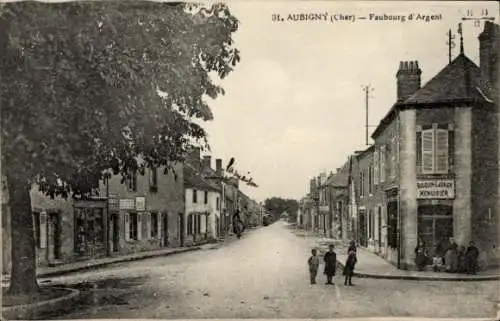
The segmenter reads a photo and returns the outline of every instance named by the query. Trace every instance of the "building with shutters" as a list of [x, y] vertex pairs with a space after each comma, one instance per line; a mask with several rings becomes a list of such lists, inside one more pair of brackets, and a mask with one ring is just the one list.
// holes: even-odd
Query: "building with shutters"
[[222, 205], [222, 189], [219, 182], [214, 179], [216, 171], [211, 168], [211, 156], [205, 156], [201, 160], [200, 149], [196, 148], [188, 157], [184, 165], [184, 179], [185, 211], [184, 209], [185, 233], [186, 236], [184, 245], [198, 244], [219, 239]]
[[[164, 174], [163, 168], [147, 169], [145, 175], [130, 174], [122, 184], [122, 176], [112, 176], [109, 180], [99, 182], [92, 197], [84, 200], [65, 199], [58, 197], [52, 199], [39, 192], [35, 185], [30, 192], [33, 215], [33, 224], [38, 266], [56, 265], [77, 260], [82, 260], [178, 246], [183, 242], [180, 226], [184, 210], [183, 171], [183, 164], [176, 164], [173, 171]], [[3, 268], [8, 270], [10, 265], [10, 212], [8, 206], [8, 196], [5, 189], [2, 193], [2, 232], [4, 249], [3, 254]]]
[[475, 64], [462, 52], [421, 88], [421, 70], [417, 62], [401, 62], [397, 74], [397, 101], [380, 123], [372, 135], [374, 142], [374, 191], [381, 194], [383, 219], [386, 223], [386, 246], [382, 254], [386, 259], [403, 268], [414, 268], [415, 250], [418, 240], [423, 241], [429, 251], [436, 246], [438, 252], [444, 253], [446, 244], [451, 236], [460, 245], [467, 245], [469, 241], [475, 241], [481, 250], [481, 266], [497, 265], [498, 227], [498, 176], [498, 116], [491, 89], [487, 84], [492, 78], [487, 76], [498, 73], [498, 63], [494, 70], [491, 57], [498, 54], [493, 43], [498, 40], [498, 25], [487, 22], [480, 38], [480, 67]]

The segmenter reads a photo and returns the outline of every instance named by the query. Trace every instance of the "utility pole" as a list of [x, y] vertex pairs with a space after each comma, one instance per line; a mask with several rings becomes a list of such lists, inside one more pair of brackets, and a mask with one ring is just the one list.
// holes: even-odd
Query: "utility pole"
[[455, 39], [455, 35], [453, 34], [452, 33], [450, 28], [447, 34], [448, 36], [448, 40], [446, 44], [448, 45], [448, 53], [449, 63], [451, 63], [452, 59], [452, 50], [455, 46], [455, 44], [453, 40]]
[[370, 92], [374, 90], [371, 86], [372, 85], [365, 85], [364, 87], [363, 85], [363, 90], [365, 93], [365, 123], [366, 141], [366, 145], [369, 145], [369, 104]]

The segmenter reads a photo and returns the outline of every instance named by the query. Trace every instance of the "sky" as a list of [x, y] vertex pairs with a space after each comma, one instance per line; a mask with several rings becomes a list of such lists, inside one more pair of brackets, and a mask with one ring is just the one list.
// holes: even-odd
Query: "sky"
[[[496, 1], [444, 1], [440, 2], [420, 1], [272, 1], [239, 1], [226, 1], [232, 13], [240, 22], [239, 30], [234, 34], [235, 46], [241, 51], [241, 61], [230, 75], [220, 82], [227, 94], [214, 100], [207, 98], [215, 119], [202, 124], [208, 133], [213, 167], [217, 158], [222, 158], [225, 165], [233, 156], [236, 161], [234, 168], [244, 174], [248, 172], [259, 187], [255, 188], [240, 184], [241, 189], [248, 195], [259, 202], [273, 196], [299, 199], [307, 194], [310, 179], [322, 172], [330, 173], [343, 165], [354, 151], [365, 149], [365, 97], [362, 86], [370, 85], [369, 114], [370, 135], [396, 100], [396, 74], [400, 61], [418, 61], [422, 72], [422, 86], [448, 64], [447, 31], [457, 34], [458, 23], [463, 22], [463, 30], [465, 54], [479, 66], [479, 43], [477, 38], [483, 26], [476, 27], [473, 21], [461, 21], [469, 10], [474, 17], [480, 17], [486, 8], [498, 24], [499, 7]], [[371, 13], [378, 15], [406, 15], [406, 21], [331, 21], [330, 17], [337, 14], [369, 17]], [[327, 14], [329, 21], [287, 21], [288, 14]], [[440, 15], [440, 19], [426, 22], [407, 19], [408, 15], [418, 13], [424, 15]], [[459, 36], [454, 41], [453, 58], [459, 53]], [[278, 23], [272, 20], [272, 14], [279, 14], [286, 20]], [[45, 0], [49, 2], [65, 2], [66, 0]]]
[[[240, 22], [239, 30], [234, 34], [235, 45], [241, 52], [241, 62], [229, 76], [220, 82], [227, 94], [209, 102], [214, 115], [214, 121], [203, 124], [209, 134], [212, 159], [221, 158], [226, 162], [232, 157], [236, 159], [235, 168], [240, 172], [249, 172], [259, 187], [239, 186], [246, 194], [258, 201], [274, 196], [299, 199], [307, 194], [310, 179], [324, 171], [328, 173], [343, 165], [354, 151], [365, 149], [365, 97], [362, 86], [369, 85], [374, 88], [369, 98], [369, 126], [377, 126], [396, 99], [396, 74], [400, 61], [418, 61], [422, 72], [422, 86], [448, 64], [447, 32], [451, 28], [456, 35], [460, 18], [467, 15], [467, 9], [472, 9], [474, 16], [479, 17], [483, 8], [498, 22], [498, 5], [494, 2], [403, 2], [277, 1], [235, 1], [227, 3], [232, 13]], [[334, 21], [286, 21], [287, 14], [320, 13], [351, 15], [387, 14], [408, 15], [412, 13], [441, 15], [441, 19], [434, 21]], [[479, 66], [479, 43], [477, 37], [484, 26], [475, 27], [473, 21], [463, 21], [464, 53]], [[272, 14], [279, 14], [286, 19], [282, 22], [272, 22]], [[459, 36], [456, 37], [453, 58], [459, 54]], [[370, 127], [370, 134], [376, 128]]]

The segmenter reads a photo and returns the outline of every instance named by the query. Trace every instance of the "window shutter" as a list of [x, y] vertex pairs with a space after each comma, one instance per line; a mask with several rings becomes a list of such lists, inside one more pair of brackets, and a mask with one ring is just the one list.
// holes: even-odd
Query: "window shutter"
[[378, 185], [379, 181], [379, 151], [376, 147], [375, 149], [374, 158], [374, 185]]
[[163, 215], [167, 215], [163, 213], [158, 213], [157, 216], [157, 228], [158, 226], [157, 235], [158, 239], [161, 239], [162, 237], [162, 219]]
[[380, 151], [380, 171], [379, 176], [380, 174], [380, 182], [384, 182], [385, 180], [386, 167], [385, 166], [385, 150], [386, 150], [385, 146], [381, 146]]
[[142, 229], [143, 225], [142, 223], [144, 219], [144, 217], [143, 213], [137, 213], [137, 240], [141, 240], [142, 238]]
[[145, 217], [146, 231], [146, 239], [151, 239], [152, 230], [151, 213], [147, 212], [146, 211], [144, 219]]
[[417, 150], [416, 161], [417, 173], [422, 173], [422, 135], [421, 131], [418, 131], [416, 134], [416, 152]]
[[434, 167], [434, 133], [433, 129], [431, 129], [422, 131], [422, 173], [433, 173]]
[[395, 136], [392, 140], [391, 145], [391, 178], [394, 178], [396, 175], [396, 169], [397, 163], [396, 165], [397, 159], [397, 141]]
[[45, 247], [46, 249], [47, 241], [47, 213], [45, 212], [41, 212], [40, 215], [40, 248], [44, 249]]
[[125, 239], [126, 241], [130, 241], [130, 217], [129, 213], [125, 213], [125, 221], [124, 219], [125, 227]]
[[436, 134], [436, 172], [443, 173], [448, 173], [448, 163], [449, 165], [448, 158], [449, 152], [448, 129], [437, 129]]

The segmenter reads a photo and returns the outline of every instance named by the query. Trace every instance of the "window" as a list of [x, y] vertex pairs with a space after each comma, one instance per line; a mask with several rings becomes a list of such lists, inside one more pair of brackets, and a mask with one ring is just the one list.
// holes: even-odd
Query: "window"
[[395, 136], [391, 141], [391, 157], [390, 176], [391, 178], [395, 178], [396, 176], [397, 162], [398, 150], [397, 139]]
[[137, 190], [137, 172], [134, 170], [130, 170], [129, 175], [128, 173], [126, 181], [127, 183], [127, 187], [129, 191], [136, 192]]
[[374, 185], [378, 185], [379, 181], [379, 151], [376, 147], [374, 153], [374, 171], [373, 175]]
[[204, 194], [204, 204], [208, 204], [208, 191], [205, 191]]
[[362, 170], [360, 173], [360, 196], [363, 197], [364, 195], [364, 188], [365, 182], [364, 177], [364, 173]]
[[150, 237], [153, 238], [157, 238], [158, 236], [158, 217], [159, 217], [158, 213], [154, 212], [152, 213], [151, 214], [151, 232]]
[[157, 192], [158, 186], [158, 172], [157, 168], [150, 168], [149, 173], [150, 171], [149, 179], [150, 192]]
[[218, 196], [216, 199], [216, 210], [219, 210], [220, 208], [220, 200]]
[[193, 203], [197, 203], [197, 190], [195, 189], [193, 189], [193, 194], [192, 199]]
[[138, 240], [138, 232], [139, 218], [137, 213], [129, 213], [129, 240]]
[[369, 194], [372, 194], [373, 192], [373, 166], [371, 165], [369, 166], [368, 175], [368, 186]]
[[197, 221], [196, 228], [196, 233], [199, 234], [201, 233], [201, 215], [197, 214], [199, 215], [196, 215], [196, 223]]
[[419, 145], [421, 157], [420, 156], [421, 168], [421, 172], [424, 174], [444, 174], [448, 173], [449, 167], [449, 133], [448, 129], [443, 129], [439, 128], [434, 124], [433, 127], [422, 131], [420, 137], [421, 141]]
[[386, 169], [385, 158], [386, 147], [385, 146], [381, 146], [380, 151], [380, 174], [380, 182], [384, 182], [385, 180]]

